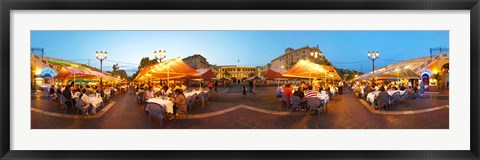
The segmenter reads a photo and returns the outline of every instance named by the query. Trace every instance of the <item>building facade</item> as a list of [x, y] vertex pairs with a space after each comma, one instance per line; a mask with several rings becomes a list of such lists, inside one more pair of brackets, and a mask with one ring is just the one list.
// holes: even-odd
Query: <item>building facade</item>
[[291, 47], [285, 49], [285, 53], [278, 57], [277, 57], [271, 61], [271, 68], [279, 68], [287, 70], [291, 68], [293, 66], [301, 59], [307, 60], [318, 63], [324, 59], [320, 58], [323, 54], [317, 45], [316, 47], [311, 47], [307, 46], [300, 48], [296, 49], [290, 48]]
[[241, 66], [233, 65], [229, 65], [227, 66], [218, 66], [218, 68], [217, 77], [220, 78], [224, 77], [227, 78], [234, 78], [239, 79], [251, 77], [253, 75], [257, 75], [258, 73], [257, 67], [253, 66]]
[[261, 76], [265, 75], [268, 70], [270, 69], [271, 65], [269, 62], [267, 65], [263, 66], [258, 66], [256, 67], [257, 75], [257, 76]]
[[190, 66], [196, 69], [201, 69], [210, 68], [210, 64], [207, 62], [206, 58], [199, 54], [195, 54], [191, 56], [188, 56], [188, 57], [181, 59]]

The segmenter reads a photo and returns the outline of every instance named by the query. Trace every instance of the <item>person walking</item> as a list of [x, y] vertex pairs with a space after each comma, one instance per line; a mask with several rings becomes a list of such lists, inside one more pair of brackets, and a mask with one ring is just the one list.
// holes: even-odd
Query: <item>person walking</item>
[[249, 92], [252, 93], [253, 91], [252, 92], [253, 88], [253, 79], [252, 81], [248, 81], [249, 85]]
[[344, 85], [343, 81], [340, 81], [338, 85], [338, 90], [340, 91], [338, 91], [340, 95], [343, 94], [343, 89]]
[[246, 95], [247, 89], [246, 85], [246, 81], [243, 81], [242, 86], [243, 95]]
[[253, 86], [253, 90], [252, 88], [253, 92], [254, 96], [256, 93], [256, 80], [253, 80], [253, 84], [252, 82]]

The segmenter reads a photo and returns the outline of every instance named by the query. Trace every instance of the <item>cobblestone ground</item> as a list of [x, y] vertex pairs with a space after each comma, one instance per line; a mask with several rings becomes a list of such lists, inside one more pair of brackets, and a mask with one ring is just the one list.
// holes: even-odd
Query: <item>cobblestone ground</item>
[[[204, 118], [190, 119], [163, 120], [163, 129], [290, 129], [376, 129], [449, 129], [449, 108], [424, 113], [405, 115], [399, 115], [377, 114], [370, 112], [351, 92], [347, 90], [343, 95], [335, 96], [329, 104], [328, 113], [322, 112], [320, 116], [300, 113], [296, 113], [291, 115], [278, 115], [261, 112], [241, 107], [232, 111]], [[147, 113], [143, 111], [143, 105], [135, 103], [135, 95], [126, 93], [117, 95], [109, 101], [116, 103], [101, 117], [93, 119], [84, 119], [64, 118], [51, 116], [31, 111], [31, 123], [32, 129], [62, 129], [66, 128], [71, 129], [160, 129], [159, 119], [154, 116], [148, 124], [148, 117]], [[235, 85], [228, 88], [220, 88], [218, 94], [212, 98], [215, 107], [194, 112], [194, 114], [206, 113], [223, 110], [241, 105], [268, 110], [272, 110], [275, 99], [274, 96], [274, 87], [265, 87], [257, 88], [257, 94], [252, 94], [242, 95], [240, 86]], [[448, 104], [448, 100], [444, 98], [426, 98], [399, 105], [397, 108], [408, 107], [414, 108], [415, 105], [436, 107], [437, 105]], [[43, 106], [45, 99], [39, 98], [32, 98], [32, 108], [50, 108]], [[278, 106], [278, 110], [286, 110], [286, 108]]]

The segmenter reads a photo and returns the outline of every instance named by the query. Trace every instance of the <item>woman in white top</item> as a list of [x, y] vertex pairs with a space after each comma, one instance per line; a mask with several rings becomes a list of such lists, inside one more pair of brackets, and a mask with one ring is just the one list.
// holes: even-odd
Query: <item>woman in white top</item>
[[94, 108], [93, 106], [89, 99], [87, 94], [86, 93], [86, 89], [84, 89], [83, 88], [82, 93], [80, 96], [80, 99], [86, 104], [80, 109], [85, 110], [85, 111], [88, 116], [88, 112], [86, 111], [90, 110], [92, 113]]
[[148, 90], [145, 91], [144, 96], [144, 109], [146, 109], [148, 99], [153, 98], [154, 96], [153, 91], [153, 87], [149, 87]]

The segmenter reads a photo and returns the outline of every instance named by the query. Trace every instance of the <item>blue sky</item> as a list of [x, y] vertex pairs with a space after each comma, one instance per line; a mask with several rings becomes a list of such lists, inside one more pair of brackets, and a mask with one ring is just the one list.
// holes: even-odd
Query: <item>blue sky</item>
[[295, 48], [318, 45], [324, 56], [337, 67], [367, 72], [371, 71], [372, 63], [367, 57], [367, 51], [380, 51], [380, 57], [374, 64], [379, 67], [404, 60], [420, 57], [429, 56], [429, 48], [438, 47], [449, 48], [449, 31], [31, 31], [31, 47], [45, 48], [45, 56], [54, 57], [86, 64], [99, 68], [101, 63], [95, 59], [95, 51], [108, 51], [109, 55], [103, 65], [104, 70], [111, 70], [113, 64], [119, 62], [120, 69], [126, 69], [129, 75], [135, 72], [141, 58], [146, 57], [154, 58], [153, 52], [160, 49], [167, 50], [167, 59], [178, 57], [183, 58], [195, 54], [202, 54], [210, 64], [225, 65], [241, 65], [262, 66], [268, 63], [274, 58], [284, 53], [285, 48], [290, 47]]

